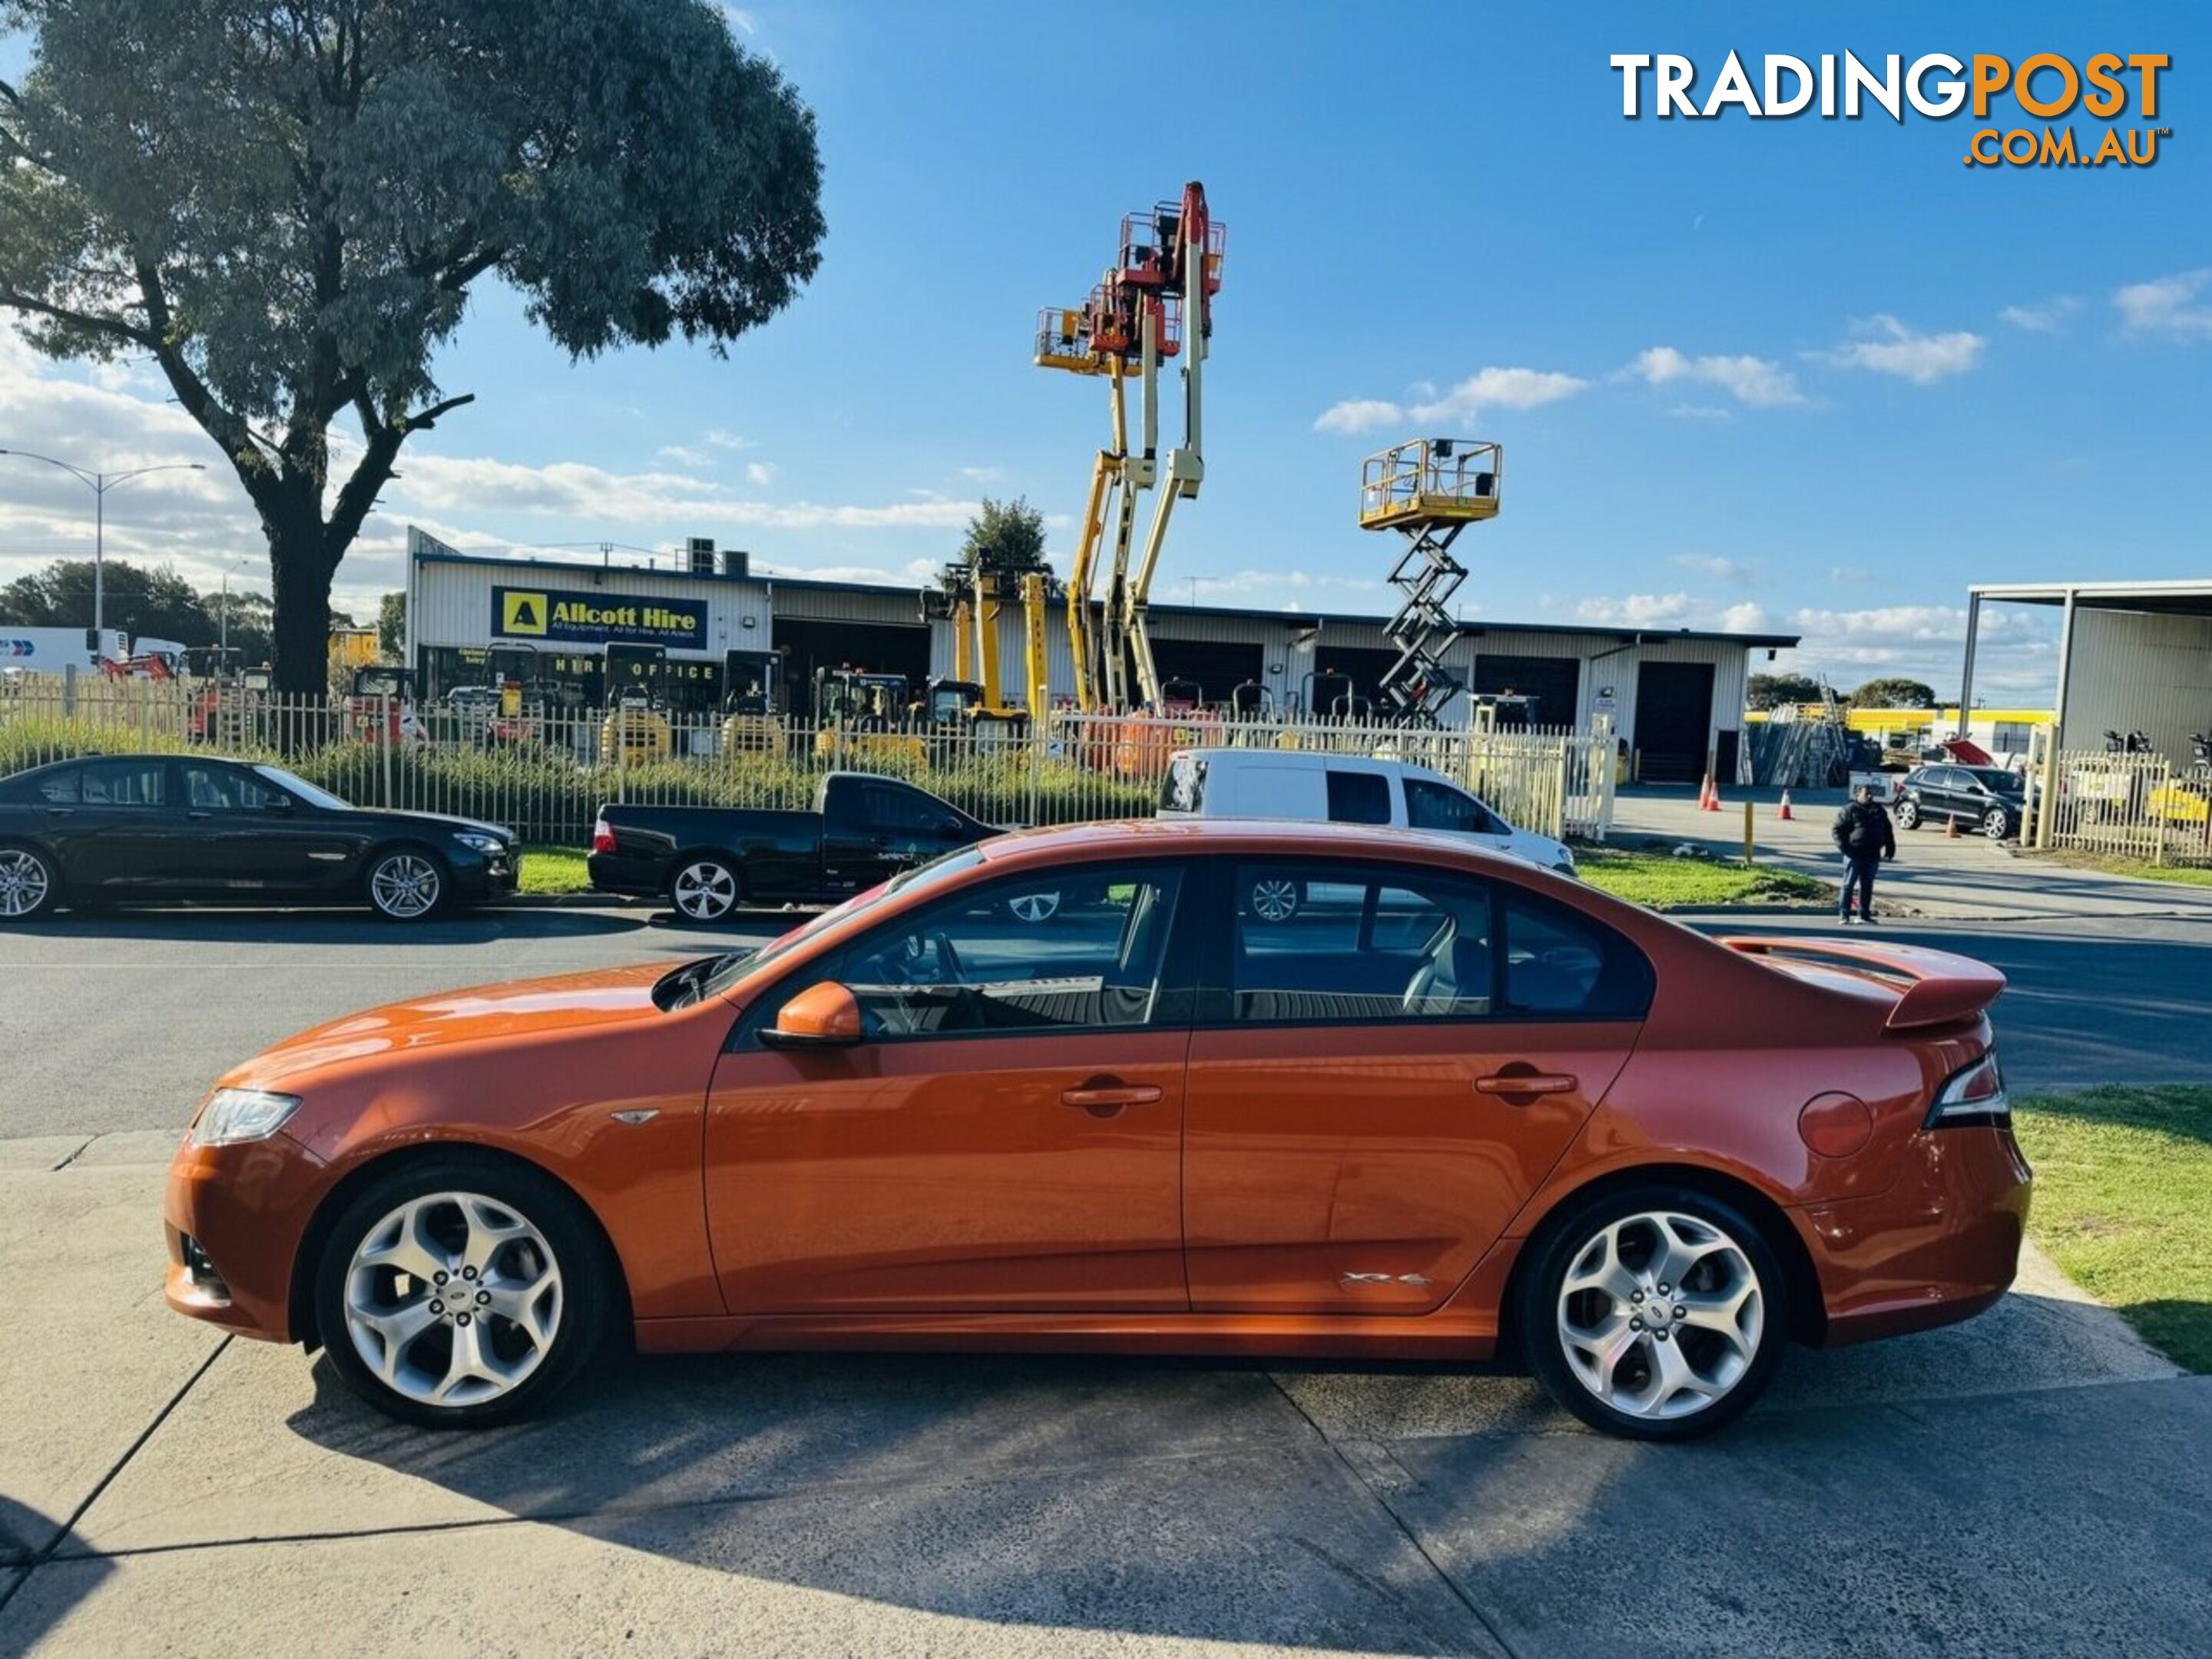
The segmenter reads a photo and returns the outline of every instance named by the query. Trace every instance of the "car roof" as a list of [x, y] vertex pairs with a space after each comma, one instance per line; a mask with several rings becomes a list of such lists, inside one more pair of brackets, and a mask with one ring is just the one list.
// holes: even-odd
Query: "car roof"
[[1395, 828], [1291, 819], [1223, 817], [1108, 821], [1012, 831], [979, 844], [986, 861], [1049, 862], [1064, 856], [1091, 857], [1115, 854], [1231, 853], [1414, 858], [1425, 861], [1527, 870], [1525, 861], [1485, 849], [1452, 835]]
[[1234, 760], [1277, 766], [1285, 763], [1345, 768], [1361, 768], [1415, 773], [1428, 776], [1442, 776], [1425, 763], [1398, 757], [1334, 752], [1320, 750], [1285, 750], [1231, 746], [1197, 746], [1176, 750], [1176, 755], [1212, 762]]

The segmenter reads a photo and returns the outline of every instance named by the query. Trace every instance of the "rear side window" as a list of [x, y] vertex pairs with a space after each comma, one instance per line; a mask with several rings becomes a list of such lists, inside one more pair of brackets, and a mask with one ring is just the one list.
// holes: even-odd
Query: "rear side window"
[[1329, 822], [1386, 826], [1392, 821], [1389, 778], [1382, 774], [1331, 769], [1327, 771], [1327, 805]]
[[1649, 1008], [1654, 981], [1650, 963], [1634, 945], [1608, 927], [1567, 907], [1510, 889], [1502, 893], [1504, 1011], [1511, 1014], [1595, 1018], [1641, 1018]]
[[12, 803], [32, 804], [74, 805], [79, 801], [79, 768], [65, 767], [33, 777], [21, 778], [0, 787], [0, 799]]
[[1404, 781], [1408, 826], [1412, 828], [1468, 834], [1485, 835], [1498, 833], [1498, 822], [1481, 803], [1460, 790], [1441, 783], [1410, 777]]
[[163, 781], [167, 764], [158, 757], [88, 762], [82, 768], [82, 799], [84, 804], [118, 806], [158, 806], [163, 804]]
[[1239, 862], [1232, 870], [1235, 915], [1229, 965], [1230, 1017], [1239, 1024], [1373, 1023], [1483, 1018], [1491, 1013], [1495, 964], [1487, 886], [1455, 872], [1421, 868], [1269, 861]]
[[1207, 765], [1206, 759], [1187, 754], [1175, 757], [1163, 781], [1160, 811], [1191, 813], [1200, 812], [1203, 805]]

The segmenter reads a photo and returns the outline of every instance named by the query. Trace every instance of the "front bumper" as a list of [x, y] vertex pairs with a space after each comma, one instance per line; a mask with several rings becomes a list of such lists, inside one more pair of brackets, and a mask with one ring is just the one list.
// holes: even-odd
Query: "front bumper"
[[168, 1258], [164, 1298], [173, 1310], [249, 1337], [281, 1341], [298, 1340], [291, 1309], [294, 1265], [310, 1219], [328, 1184], [326, 1165], [281, 1132], [261, 1141], [216, 1148], [202, 1147], [187, 1137], [173, 1160], [165, 1194], [164, 1216]]
[[514, 894], [519, 885], [520, 853], [476, 854], [454, 862], [452, 871], [456, 896], [466, 903], [490, 902]]
[[2008, 1128], [1977, 1127], [1924, 1131], [1916, 1137], [1899, 1182], [1877, 1196], [1807, 1207], [1793, 1213], [1813, 1257], [1826, 1311], [1826, 1345], [1835, 1346], [1937, 1327], [1968, 1318], [1995, 1304], [2014, 1281], [2030, 1204], [2033, 1176]]

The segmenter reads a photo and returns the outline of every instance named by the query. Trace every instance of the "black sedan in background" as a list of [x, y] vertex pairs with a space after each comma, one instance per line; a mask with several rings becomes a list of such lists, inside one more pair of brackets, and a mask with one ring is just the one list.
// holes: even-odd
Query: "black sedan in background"
[[2002, 768], [1948, 763], [1917, 767], [1901, 779], [1893, 814], [1899, 827], [1911, 830], [1924, 823], [1942, 827], [1955, 821], [1963, 829], [1979, 831], [1992, 840], [2002, 840], [2018, 834], [2027, 806], [2027, 782], [2021, 775]]
[[61, 904], [84, 908], [173, 899], [243, 902], [363, 902], [392, 921], [420, 921], [454, 906], [495, 899], [514, 890], [519, 863], [515, 836], [503, 828], [455, 817], [356, 807], [276, 766], [185, 755], [94, 757], [56, 763], [0, 779], [0, 924], [30, 920]]

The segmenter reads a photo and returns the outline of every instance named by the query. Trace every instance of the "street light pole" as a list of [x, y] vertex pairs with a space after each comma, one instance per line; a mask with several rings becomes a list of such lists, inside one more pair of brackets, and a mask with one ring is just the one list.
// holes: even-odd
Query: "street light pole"
[[114, 473], [91, 471], [56, 458], [32, 452], [0, 448], [0, 457], [14, 456], [44, 462], [70, 473], [93, 491], [95, 500], [94, 610], [93, 624], [96, 652], [104, 647], [100, 637], [104, 632], [104, 502], [106, 491], [123, 483], [155, 472], [175, 470], [205, 471], [204, 465], [197, 463], [160, 464]]

